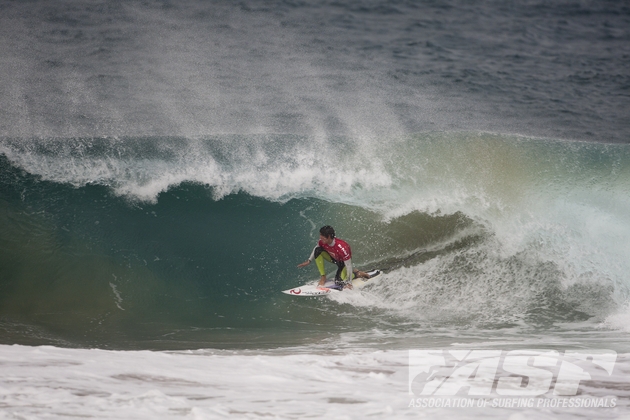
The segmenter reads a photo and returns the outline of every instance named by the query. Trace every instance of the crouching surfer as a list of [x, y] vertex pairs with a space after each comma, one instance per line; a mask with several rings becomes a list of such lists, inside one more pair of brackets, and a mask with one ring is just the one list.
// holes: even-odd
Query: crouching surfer
[[[340, 290], [347, 288], [352, 289], [352, 279], [359, 277], [369, 279], [370, 275], [364, 272], [357, 270], [353, 270], [351, 258], [352, 257], [350, 245], [346, 241], [336, 238], [334, 228], [328, 225], [320, 228], [320, 239], [307, 260], [297, 266], [301, 268], [307, 266], [314, 260], [321, 276], [318, 286], [324, 286], [326, 279], [326, 274], [324, 264], [324, 260], [337, 265], [337, 271], [335, 275], [335, 285], [331, 287]], [[353, 273], [349, 277], [348, 273]]]

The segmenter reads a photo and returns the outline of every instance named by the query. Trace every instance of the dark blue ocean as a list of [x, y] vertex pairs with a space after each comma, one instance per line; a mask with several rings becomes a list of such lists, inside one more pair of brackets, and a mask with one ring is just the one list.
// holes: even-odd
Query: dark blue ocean
[[366, 137], [382, 138], [418, 132], [478, 130], [575, 141], [628, 143], [628, 128], [630, 46], [628, 30], [630, 6], [624, 1], [277, 1], [78, 1], [3, 1], [0, 7], [1, 66], [0, 77], [0, 133], [3, 137], [34, 138], [78, 138], [143, 136], [200, 138], [223, 134], [298, 134], [326, 140], [339, 134], [356, 140]]
[[[92, 360], [86, 349], [123, 350], [130, 367], [136, 350], [150, 350], [164, 358], [173, 352], [209, 352], [235, 369], [254, 357], [268, 357], [267, 374], [286, 365], [301, 370], [306, 362], [293, 358], [306, 353], [327, 367], [324, 351], [357, 363], [342, 372], [357, 372], [376, 361], [401, 372], [400, 353], [414, 348], [607, 349], [630, 354], [630, 5], [625, 1], [297, 1], [0, 1], [0, 330], [1, 358], [12, 367], [14, 349], [68, 353], [68, 359]], [[385, 273], [364, 289], [322, 298], [295, 298], [280, 291], [318, 279], [314, 265], [298, 270], [317, 240], [319, 227], [329, 224], [352, 246], [354, 266], [362, 269], [383, 268]], [[311, 404], [301, 412], [263, 407], [254, 401], [225, 397], [210, 415], [202, 408], [159, 399], [149, 388], [133, 402], [154, 400], [148, 419], [165, 408], [195, 419], [242, 413], [254, 419], [273, 412], [281, 418], [353, 416], [398, 417], [408, 403], [370, 407], [336, 389], [323, 410]], [[87, 399], [55, 398], [54, 408], [76, 403], [73, 415], [135, 419], [115, 397], [118, 386], [91, 392], [111, 411], [95, 412]], [[156, 384], [169, 373], [168, 362], [149, 378], [129, 371], [102, 373], [106, 379]], [[4, 402], [17, 415], [41, 416], [46, 403], [21, 406], [22, 388], [14, 388]], [[386, 369], [364, 379], [345, 378], [371, 391], [379, 388], [372, 380], [390, 375]], [[306, 395], [324, 373], [306, 369], [314, 376], [295, 388]], [[12, 374], [37, 377], [56, 396], [51, 379], [16, 367]], [[594, 387], [621, 397], [624, 374], [616, 372], [621, 385]], [[87, 385], [68, 376], [68, 389]], [[267, 395], [268, 403], [288, 392]]]

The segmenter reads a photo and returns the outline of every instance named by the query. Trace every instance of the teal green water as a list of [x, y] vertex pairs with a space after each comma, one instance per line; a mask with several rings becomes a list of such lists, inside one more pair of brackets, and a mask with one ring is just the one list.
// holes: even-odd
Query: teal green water
[[[507, 328], [546, 329], [562, 324], [600, 323], [621, 310], [628, 295], [627, 256], [630, 154], [627, 146], [539, 141], [484, 134], [437, 134], [401, 139], [380, 151], [365, 166], [352, 166], [359, 176], [350, 180], [343, 163], [323, 168], [321, 172], [297, 152], [281, 154], [278, 144], [293, 144], [285, 139], [248, 143], [243, 156], [216, 146], [227, 139], [203, 141], [158, 139], [135, 142], [103, 139], [31, 140], [33, 147], [5, 139], [0, 164], [0, 342], [120, 348], [278, 347], [330, 340], [342, 334], [376, 333], [367, 343], [389, 333], [415, 340], [426, 331], [467, 331], [476, 328], [495, 330]], [[381, 280], [362, 292], [335, 299], [296, 299], [279, 292], [317, 278], [314, 266], [298, 269], [316, 242], [320, 225], [331, 224], [353, 247], [355, 266], [387, 269]], [[209, 180], [199, 168], [212, 168], [220, 174]], [[363, 154], [365, 144], [350, 144]], [[144, 166], [152, 168], [139, 174], [132, 172]]]
[[[259, 329], [259, 334], [296, 328], [296, 323], [308, 323], [310, 328], [324, 332], [335, 326], [336, 320], [318, 316], [321, 302], [294, 302], [278, 292], [314, 279], [317, 273], [295, 268], [309, 255], [316, 240], [311, 224], [322, 225], [345, 207], [314, 199], [297, 199], [281, 204], [243, 194], [231, 195], [217, 202], [203, 186], [186, 184], [161, 194], [156, 204], [130, 203], [127, 199], [114, 197], [103, 186], [70, 187], [36, 180], [10, 169], [4, 159], [5, 178], [13, 177], [10, 190], [2, 201], [2, 309], [7, 341], [62, 339], [70, 343], [87, 341], [96, 345], [142, 341], [167, 340], [170, 335], [198, 335], [211, 342], [218, 340], [249, 340], [253, 338], [232, 338], [228, 336]], [[431, 240], [427, 235], [406, 236], [404, 230], [412, 225], [430, 232], [433, 238], [452, 233], [467, 221], [461, 216], [437, 217], [415, 214], [399, 219], [389, 230], [369, 239], [368, 231], [378, 231], [379, 216], [371, 212], [353, 207], [350, 218], [362, 222], [345, 236], [356, 246], [355, 262], [392, 265], [396, 258], [380, 259], [375, 250], [381, 245], [396, 241], [395, 251], [402, 252], [426, 245]], [[20, 335], [20, 325], [29, 330], [24, 337]]]

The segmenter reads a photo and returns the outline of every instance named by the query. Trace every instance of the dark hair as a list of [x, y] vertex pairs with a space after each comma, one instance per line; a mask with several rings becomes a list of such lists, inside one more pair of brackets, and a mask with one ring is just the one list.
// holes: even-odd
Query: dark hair
[[330, 237], [335, 238], [335, 232], [333, 227], [328, 225], [324, 226], [319, 230], [320, 234], [327, 238]]

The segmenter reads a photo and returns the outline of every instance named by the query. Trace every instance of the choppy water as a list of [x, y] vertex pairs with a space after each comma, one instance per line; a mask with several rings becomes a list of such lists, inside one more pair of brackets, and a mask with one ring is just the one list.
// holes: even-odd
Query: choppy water
[[[130, 371], [112, 373], [88, 367], [86, 348], [160, 351], [149, 357], [167, 357], [166, 350], [219, 349], [195, 354], [183, 364], [220, 354], [229, 367], [260, 359], [271, 378], [296, 383], [280, 366], [303, 366], [297, 355], [336, 354], [343, 360], [332, 362], [359, 375], [341, 380], [367, 387], [378, 408], [352, 396], [326, 396], [324, 405], [351, 404], [354, 415], [414, 415], [404, 394], [391, 403], [378, 398], [382, 380], [404, 393], [404, 354], [414, 348], [580, 349], [603, 348], [630, 354], [628, 338], [630, 249], [629, 7], [619, 2], [343, 2], [199, 2], [109, 3], [72, 1], [64, 2], [5, 2], [0, 7], [0, 342], [5, 345], [50, 345], [78, 350], [41, 350], [64, 360], [75, 356], [84, 367], [79, 376], [94, 373], [115, 379], [111, 386], [90, 395], [109, 406], [103, 417], [118, 415], [122, 406], [110, 399], [123, 377], [150, 387], [169, 375], [162, 364], [151, 378]], [[309, 254], [323, 224], [330, 224], [352, 244], [355, 266], [386, 268], [384, 276], [365, 289], [321, 299], [296, 299], [278, 292], [318, 277], [314, 268], [296, 269]], [[250, 417], [262, 416], [259, 405], [225, 395], [213, 412], [191, 406], [192, 396], [176, 401], [151, 393], [152, 407], [165, 417], [183, 415], [212, 418], [242, 410]], [[5, 381], [10, 412], [37, 415], [37, 407], [25, 408], [18, 403], [22, 390]], [[315, 416], [350, 415], [347, 406], [337, 410], [306, 409]], [[104, 355], [103, 363], [135, 359], [137, 352]], [[603, 383], [594, 387], [622, 398], [618, 385]], [[88, 400], [63, 399], [85, 414]], [[14, 364], [13, 347], [2, 346], [7, 367]], [[280, 410], [280, 417], [300, 417], [305, 413]], [[364, 365], [391, 364], [391, 369], [357, 368]], [[623, 383], [623, 363], [611, 381]], [[624, 410], [596, 411], [614, 418]], [[70, 389], [85, 379], [67, 377]], [[172, 396], [171, 382], [158, 390]], [[499, 417], [515, 411], [493, 411]], [[308, 375], [324, 375], [315, 367]]]
[[606, 1], [483, 1], [479, 2], [445, 1], [250, 2], [212, 1], [102, 2], [85, 0], [54, 2], [6, 2], [1, 6], [2, 66], [0, 89], [2, 135], [58, 137], [132, 135], [205, 136], [209, 134], [292, 133], [325, 136], [330, 133], [360, 136], [438, 130], [479, 129], [594, 141], [627, 142], [630, 49], [628, 41], [628, 6], [624, 2]]

